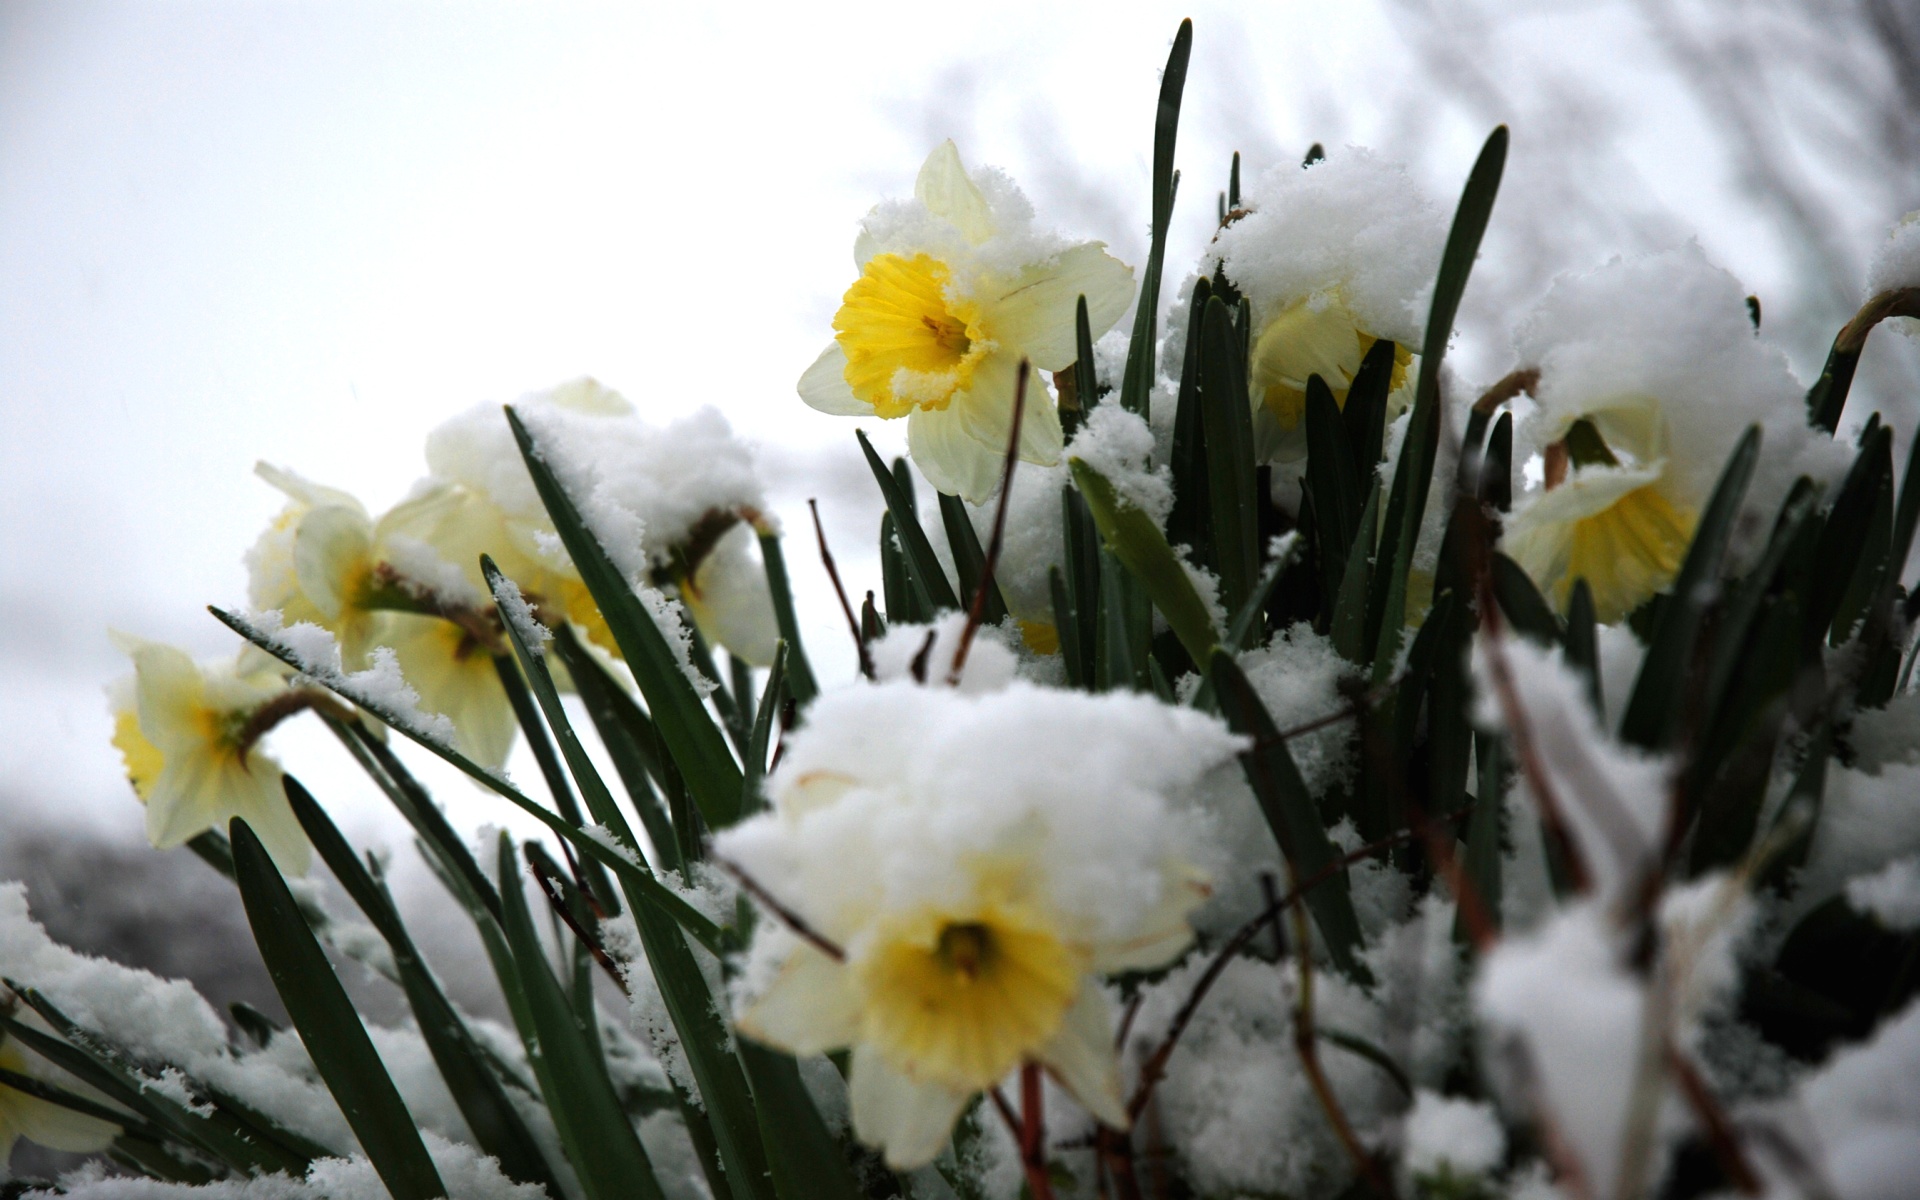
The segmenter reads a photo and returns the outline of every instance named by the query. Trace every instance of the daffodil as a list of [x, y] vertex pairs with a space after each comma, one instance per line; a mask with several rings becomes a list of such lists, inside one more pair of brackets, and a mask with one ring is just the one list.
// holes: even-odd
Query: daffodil
[[1258, 456], [1264, 461], [1293, 462], [1305, 457], [1305, 390], [1310, 376], [1320, 375], [1341, 407], [1366, 354], [1379, 339], [1395, 344], [1390, 405], [1404, 405], [1406, 384], [1424, 314], [1422, 297], [1432, 283], [1445, 233], [1444, 216], [1401, 167], [1375, 159], [1368, 151], [1347, 147], [1303, 169], [1287, 163], [1267, 171], [1248, 188], [1242, 207], [1217, 234], [1206, 261], [1250, 302], [1253, 323], [1249, 383]]
[[[23, 1139], [52, 1150], [74, 1153], [89, 1153], [105, 1149], [121, 1131], [118, 1125], [39, 1097], [0, 1081], [0, 1173], [3, 1173], [17, 1139]], [[45, 1080], [90, 1100], [101, 1100], [95, 1092], [28, 1052], [19, 1043], [0, 1032], [0, 1069], [32, 1079]], [[46, 1024], [28, 1009], [16, 1008], [8, 1015], [38, 1028]]]
[[1745, 290], [1731, 275], [1709, 263], [1697, 245], [1634, 259], [1618, 259], [1595, 271], [1559, 280], [1516, 333], [1520, 364], [1539, 370], [1532, 409], [1516, 432], [1516, 440], [1537, 447], [1544, 458], [1543, 486], [1517, 498], [1501, 548], [1525, 569], [1556, 608], [1564, 610], [1577, 580], [1587, 580], [1600, 622], [1616, 622], [1673, 582], [1691, 542], [1698, 518], [1736, 442], [1750, 425], [1762, 427], [1762, 454], [1744, 502], [1756, 514], [1776, 507], [1796, 475], [1831, 481], [1848, 466], [1848, 448], [1808, 428], [1803, 392], [1779, 350], [1760, 340], [1749, 319]]
[[902, 680], [821, 696], [769, 784], [774, 810], [719, 835], [715, 852], [804, 920], [806, 937], [764, 924], [752, 952], [736, 1020], [742, 1033], [800, 1055], [851, 1047], [851, 1112], [856, 1134], [904, 1169], [937, 1155], [967, 1102], [1026, 1064], [1042, 1066], [1096, 1118], [1114, 1127], [1127, 1125], [1104, 975], [1165, 966], [1192, 942], [1188, 916], [1209, 894], [1190, 830], [1172, 800], [1238, 745], [1217, 722], [1134, 695], [1057, 692], [1016, 682], [980, 694]]
[[291, 690], [275, 672], [243, 670], [239, 660], [198, 664], [182, 650], [166, 645], [122, 639], [134, 663], [134, 674], [111, 693], [115, 727], [113, 743], [120, 750], [136, 794], [145, 803], [147, 836], [156, 849], [170, 849], [239, 815], [255, 829], [282, 871], [303, 874], [310, 858], [308, 842], [284, 795], [280, 765], [258, 748], [259, 739], [280, 720], [307, 705], [305, 695]]
[[[1126, 313], [1134, 295], [1133, 272], [1096, 242], [1073, 243], [1032, 231], [1030, 206], [1005, 177], [991, 171], [968, 174], [952, 141], [934, 148], [917, 175], [914, 200], [880, 205], [866, 219], [854, 250], [859, 276], [847, 290], [833, 322], [835, 339], [800, 379], [799, 394], [811, 407], [833, 414], [907, 419], [911, 457], [937, 490], [979, 503], [994, 489], [1010, 439], [1018, 366], [1024, 358], [1037, 370], [1060, 371], [1076, 360], [1076, 299], [1086, 296], [1092, 336], [1099, 337]], [[1058, 462], [1063, 438], [1057, 411], [1036, 374], [1030, 380], [1018, 445], [1021, 460], [1046, 465]]]

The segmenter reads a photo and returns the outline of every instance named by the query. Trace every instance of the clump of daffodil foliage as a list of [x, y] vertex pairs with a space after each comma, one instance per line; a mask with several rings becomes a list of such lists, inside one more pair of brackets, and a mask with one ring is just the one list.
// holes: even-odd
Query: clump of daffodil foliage
[[[1217, 236], [1178, 287], [1162, 288], [1177, 117], [1192, 32], [1182, 26], [1159, 91], [1148, 261], [1052, 233], [1009, 178], [935, 146], [908, 197], [872, 209], [827, 349], [799, 375], [799, 398], [827, 414], [906, 422], [910, 458], [887, 463], [858, 435], [882, 502], [881, 580], [845, 618], [858, 645], [858, 677], [818, 680], [803, 650], [782, 541], [745, 444], [716, 409], [658, 425], [591, 380], [455, 417], [428, 439], [425, 478], [387, 514], [285, 468], [259, 468], [288, 503], [248, 554], [249, 608], [214, 613], [243, 639], [215, 663], [123, 634], [133, 671], [111, 693], [115, 738], [156, 848], [187, 846], [233, 880], [289, 1023], [55, 945], [15, 884], [0, 894], [0, 1154], [17, 1140], [100, 1155], [59, 1181], [11, 1183], [5, 1193], [86, 1197], [845, 1200], [1432, 1197], [1436, 1200], [1910, 1196], [1920, 1170], [1920, 699], [1911, 689], [1915, 604], [1901, 581], [1920, 512], [1920, 473], [1876, 414], [1837, 438], [1855, 364], [1878, 323], [1920, 317], [1920, 220], [1897, 224], [1818, 381], [1806, 388], [1759, 329], [1759, 305], [1695, 246], [1570, 271], [1511, 325], [1512, 370], [1477, 382], [1443, 361], [1505, 162], [1505, 129], [1490, 136], [1453, 212], [1368, 151], [1313, 152], [1219, 196]], [[284, 720], [321, 721], [416, 832], [421, 854], [478, 931], [509, 1020], [462, 1012], [393, 904], [378, 856], [359, 853], [267, 745]], [[406, 764], [416, 751], [447, 761], [551, 834], [468, 845]], [[387, 1029], [363, 1020], [335, 974], [349, 960], [394, 985], [413, 1020]], [[503, 771], [524, 738], [540, 779]]]

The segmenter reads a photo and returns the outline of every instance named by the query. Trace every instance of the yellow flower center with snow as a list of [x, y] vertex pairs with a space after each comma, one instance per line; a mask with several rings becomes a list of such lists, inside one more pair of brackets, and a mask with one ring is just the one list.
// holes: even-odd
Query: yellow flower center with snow
[[847, 292], [832, 325], [847, 362], [844, 375], [855, 397], [872, 405], [879, 416], [890, 418], [907, 415], [916, 408], [945, 409], [956, 393], [968, 390], [975, 368], [988, 349], [978, 325], [978, 306], [948, 297], [950, 272], [945, 263], [921, 253], [909, 258], [889, 253], [874, 256]]
[[1552, 601], [1563, 612], [1574, 580], [1584, 577], [1592, 590], [1597, 618], [1604, 623], [1617, 620], [1673, 581], [1688, 547], [1696, 519], [1692, 513], [1678, 509], [1651, 484], [1629, 492], [1603, 510], [1574, 523], [1570, 533], [1567, 572], [1552, 586]]
[[[1326, 382], [1337, 404], [1343, 408], [1353, 379], [1377, 338], [1361, 330], [1353, 313], [1338, 299], [1324, 299], [1317, 309], [1311, 300], [1296, 303], [1269, 321], [1256, 340], [1251, 353], [1251, 390], [1285, 431], [1298, 427], [1304, 418], [1306, 383], [1316, 373]], [[1409, 348], [1396, 345], [1389, 391], [1403, 385], [1413, 355]]]
[[1054, 1036], [1079, 989], [1086, 957], [1068, 946], [1038, 914], [1022, 907], [1002, 906], [959, 917], [924, 916], [899, 929], [856, 963], [865, 999], [863, 1041], [873, 1043], [903, 1074], [969, 1092], [992, 1086]]

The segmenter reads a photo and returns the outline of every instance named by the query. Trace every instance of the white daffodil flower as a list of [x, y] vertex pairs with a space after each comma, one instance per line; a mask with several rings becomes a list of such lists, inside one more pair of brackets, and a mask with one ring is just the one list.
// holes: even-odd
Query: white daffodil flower
[[[1018, 365], [1025, 358], [1037, 370], [1060, 371], [1076, 360], [1076, 299], [1086, 296], [1091, 334], [1097, 339], [1126, 313], [1135, 293], [1131, 269], [1095, 242], [1074, 243], [1032, 231], [1030, 206], [1008, 180], [996, 172], [967, 173], [952, 140], [935, 147], [920, 170], [913, 200], [883, 204], [868, 215], [854, 249], [860, 276], [846, 292], [833, 324], [837, 336], [799, 381], [799, 394], [811, 407], [837, 415], [907, 417], [910, 455], [936, 489], [979, 503], [998, 483], [1009, 439]], [[1024, 462], [1056, 464], [1064, 441], [1058, 415], [1037, 374], [1029, 383], [1018, 453]]]
[[855, 1133], [903, 1170], [933, 1159], [969, 1100], [1024, 1065], [1042, 1065], [1102, 1123], [1126, 1127], [1110, 1008], [1101, 975], [1164, 966], [1193, 940], [1186, 917], [1210, 894], [1185, 817], [1170, 802], [1240, 745], [1217, 721], [1133, 694], [1053, 691], [1018, 682], [978, 694], [903, 680], [848, 689], [818, 698], [769, 785], [773, 810], [719, 834], [715, 852], [796, 913], [816, 941], [764, 922], [750, 955], [736, 1020], [743, 1034], [800, 1055], [852, 1047], [851, 1102]]
[[1305, 457], [1305, 391], [1309, 377], [1319, 374], [1341, 407], [1366, 354], [1379, 339], [1395, 342], [1391, 408], [1405, 404], [1404, 386], [1424, 322], [1425, 300], [1437, 269], [1446, 230], [1444, 214], [1424, 195], [1403, 168], [1348, 147], [1302, 169], [1288, 163], [1271, 168], [1249, 187], [1242, 207], [1220, 231], [1206, 257], [1250, 303], [1253, 321], [1249, 382], [1257, 453], [1262, 461], [1293, 462]]
[[243, 816], [254, 829], [282, 871], [303, 875], [309, 862], [309, 844], [285, 797], [280, 766], [257, 747], [261, 735], [294, 709], [286, 705], [294, 695], [275, 672], [242, 670], [237, 660], [198, 664], [182, 650], [160, 644], [121, 638], [136, 670], [109, 693], [115, 720], [114, 744], [121, 752], [135, 792], [146, 805], [146, 832], [155, 849], [171, 849], [208, 830], [222, 828], [230, 817]]
[[708, 551], [690, 577], [680, 585], [680, 597], [705, 640], [726, 647], [729, 652], [756, 666], [770, 666], [776, 653], [779, 630], [763, 568], [755, 556], [755, 536], [752, 527], [743, 522], [734, 524]]
[[[73, 1153], [91, 1153], [106, 1149], [120, 1132], [120, 1126], [0, 1083], [0, 1170], [8, 1161], [17, 1140], [23, 1139], [48, 1149]], [[106, 1104], [103, 1096], [27, 1051], [17, 1042], [0, 1033], [0, 1069], [33, 1079], [51, 1082], [86, 1099]], [[30, 1010], [20, 1006], [7, 1015], [30, 1026], [50, 1032], [44, 1020]]]

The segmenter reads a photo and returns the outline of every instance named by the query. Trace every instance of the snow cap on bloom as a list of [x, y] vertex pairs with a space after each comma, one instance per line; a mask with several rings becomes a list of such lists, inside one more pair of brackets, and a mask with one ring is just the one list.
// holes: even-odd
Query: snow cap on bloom
[[1575, 579], [1587, 578], [1601, 622], [1617, 621], [1674, 579], [1700, 514], [1738, 439], [1752, 423], [1762, 427], [1762, 459], [1746, 503], [1762, 512], [1775, 506], [1799, 473], [1823, 482], [1845, 471], [1848, 449], [1809, 429], [1803, 394], [1781, 351], [1757, 338], [1740, 284], [1692, 243], [1679, 249], [1632, 259], [1617, 259], [1589, 274], [1561, 278], [1516, 335], [1520, 364], [1540, 370], [1535, 409], [1519, 433], [1532, 444], [1549, 447], [1547, 487], [1518, 502], [1502, 546], [1527, 571], [1557, 608], [1565, 609]]
[[[870, 644], [869, 651], [877, 681], [915, 680], [938, 686], [947, 686], [953, 661], [969, 617], [964, 613], [948, 611], [931, 624], [894, 624], [882, 637]], [[1015, 651], [1003, 642], [1000, 630], [985, 626], [977, 629], [956, 687], [963, 694], [982, 694], [1001, 691], [1015, 679], [1019, 661]]]
[[1098, 975], [1167, 964], [1192, 941], [1187, 917], [1209, 891], [1191, 862], [1201, 855], [1189, 817], [1174, 801], [1242, 744], [1216, 720], [1135, 694], [1054, 691], [1019, 682], [982, 695], [900, 681], [852, 687], [818, 698], [768, 785], [772, 810], [719, 834], [715, 849], [844, 952], [844, 962], [769, 921], [757, 933], [736, 1011], [742, 1033], [802, 1055], [851, 1046], [854, 1131], [901, 1168], [935, 1157], [967, 1101], [1024, 1063], [1042, 1063], [1102, 1122], [1125, 1125], [1109, 1006]]
[[[1126, 313], [1135, 293], [1132, 271], [1096, 241], [1077, 242], [1033, 229], [1032, 208], [1008, 178], [994, 170], [967, 171], [952, 140], [935, 147], [920, 170], [913, 199], [881, 203], [865, 218], [854, 249], [859, 278], [849, 287], [834, 321], [835, 339], [800, 379], [798, 391], [809, 406], [836, 415], [908, 417], [909, 452], [935, 489], [979, 503], [996, 487], [1009, 439], [1018, 365], [1024, 357], [1036, 371], [1060, 371], [1076, 359], [1076, 299], [1086, 296], [1092, 337], [1099, 338]], [[1021, 460], [1049, 466], [1059, 459], [1063, 436], [1057, 413], [1037, 373], [1029, 382], [1019, 449]]]
[[[660, 427], [639, 418], [625, 399], [592, 379], [582, 379], [514, 401], [517, 410], [604, 547], [636, 586], [673, 583], [707, 639], [758, 665], [770, 664], [777, 635], [770, 595], [755, 553], [754, 524], [764, 524], [765, 499], [749, 447], [735, 436], [724, 417], [709, 407]], [[443, 424], [428, 437], [427, 456], [432, 483], [445, 488], [449, 499], [422, 512], [416, 534], [466, 569], [479, 587], [478, 555], [488, 553], [508, 578], [579, 625], [607, 651], [616, 648], [572, 563], [567, 559], [502, 413], [496, 405], [483, 404]]]
[[1341, 406], [1366, 351], [1380, 338], [1396, 342], [1393, 387], [1401, 387], [1420, 337], [1447, 229], [1445, 213], [1422, 192], [1403, 167], [1377, 159], [1367, 150], [1349, 147], [1303, 169], [1287, 163], [1270, 168], [1246, 191], [1242, 214], [1220, 231], [1207, 255], [1250, 302], [1254, 323], [1250, 385], [1260, 457], [1290, 462], [1305, 455], [1304, 393], [1309, 375], [1320, 374]]
[[256, 746], [264, 722], [271, 724], [270, 706], [289, 694], [284, 681], [273, 671], [249, 671], [240, 665], [245, 659], [198, 663], [178, 648], [126, 638], [119, 641], [134, 661], [134, 675], [118, 682], [108, 694], [115, 722], [113, 743], [120, 751], [136, 793], [146, 805], [146, 832], [154, 848], [170, 849], [209, 829], [222, 828], [231, 816], [246, 818], [283, 872], [304, 873], [309, 859], [309, 844], [284, 795], [279, 765]]
[[1875, 295], [1897, 289], [1920, 287], [1920, 209], [1907, 214], [1892, 226], [1885, 241], [1878, 248], [1868, 271], [1868, 292]]

